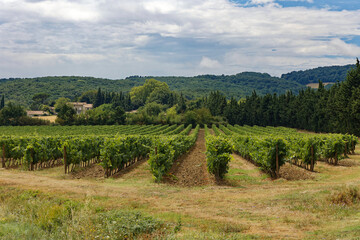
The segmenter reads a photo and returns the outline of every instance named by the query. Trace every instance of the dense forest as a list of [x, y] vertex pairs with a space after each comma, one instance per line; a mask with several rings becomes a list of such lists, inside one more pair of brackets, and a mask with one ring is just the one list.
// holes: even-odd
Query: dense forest
[[285, 94], [280, 95], [274, 94], [268, 94], [264, 96], [260, 96], [255, 92], [244, 101], [239, 102], [233, 99], [220, 111], [230, 124], [241, 124], [267, 126], [284, 126], [308, 130], [318, 132], [330, 132], [351, 133], [360, 136], [360, 65], [358, 59], [355, 67], [348, 72], [345, 81], [333, 85], [329, 90], [325, 89], [321, 81], [319, 81], [319, 88], [316, 90], [308, 88], [300, 91], [296, 96], [290, 91]]
[[254, 89], [261, 95], [269, 93], [284, 93], [290, 89], [296, 93], [303, 87], [298, 83], [276, 77], [272, 77], [268, 74], [254, 73], [247, 72], [234, 75], [222, 75], [218, 76], [212, 75], [204, 75], [193, 77], [144, 77], [134, 76], [121, 80], [114, 80], [86, 77], [48, 77], [25, 79], [0, 79], [0, 95], [5, 95], [6, 101], [13, 101], [26, 106], [30, 106], [32, 102], [32, 97], [38, 93], [45, 93], [49, 95], [49, 100], [54, 101], [61, 97], [69, 98], [74, 101], [81, 96], [81, 94], [87, 91], [96, 90], [100, 87], [105, 91], [120, 92], [128, 92], [135, 86], [139, 86], [144, 84], [146, 79], [154, 78], [163, 82], [167, 83], [171, 90], [181, 93], [182, 92], [187, 99], [193, 99], [207, 95], [212, 91], [218, 90], [225, 94], [228, 98], [232, 97], [241, 98], [251, 94]]
[[344, 66], [336, 66], [320, 67], [308, 70], [302, 71], [294, 71], [286, 74], [282, 74], [281, 78], [299, 83], [299, 84], [306, 85], [310, 83], [318, 83], [318, 81], [322, 81], [323, 83], [330, 82], [335, 83], [339, 81], [344, 81], [342, 80], [346, 79], [347, 73], [350, 69], [355, 67], [355, 65], [346, 65]]

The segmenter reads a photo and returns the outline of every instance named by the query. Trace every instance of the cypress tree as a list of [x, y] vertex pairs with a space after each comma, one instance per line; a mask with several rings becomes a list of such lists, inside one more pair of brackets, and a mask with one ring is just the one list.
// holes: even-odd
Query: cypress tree
[[103, 95], [101, 91], [101, 88], [99, 88], [96, 95], [95, 101], [93, 107], [94, 105], [94, 109], [95, 108], [103, 104]]
[[4, 96], [3, 94], [1, 100], [0, 105], [0, 109], [4, 108], [5, 104], [5, 101]]
[[185, 112], [187, 107], [186, 106], [185, 100], [182, 93], [181, 92], [180, 97], [178, 102], [177, 111], [178, 113], [182, 113]]

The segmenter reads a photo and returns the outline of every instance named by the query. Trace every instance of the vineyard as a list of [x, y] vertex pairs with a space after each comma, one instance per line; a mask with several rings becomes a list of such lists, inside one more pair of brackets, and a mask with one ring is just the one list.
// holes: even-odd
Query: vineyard
[[[212, 136], [208, 138], [207, 142], [212, 145], [220, 146], [218, 147], [225, 150], [215, 151], [223, 161], [227, 162], [231, 159], [229, 155], [225, 156], [221, 154], [230, 154], [230, 146], [233, 146], [233, 150], [244, 158], [252, 162], [261, 169], [275, 178], [279, 176], [279, 168], [286, 162], [302, 167], [313, 172], [315, 164], [318, 160], [322, 160], [337, 166], [339, 160], [346, 158], [348, 154], [353, 154], [358, 140], [357, 136], [338, 134], [314, 134], [300, 133], [293, 129], [281, 127], [237, 126], [229, 126], [220, 125], [218, 129], [217, 125], [212, 125], [212, 130], [218, 139], [217, 143]], [[227, 142], [227, 147], [221, 146]]]
[[[89, 201], [97, 205], [92, 209], [128, 209], [150, 214], [166, 221], [167, 234], [175, 235], [174, 239], [248, 239], [289, 239], [306, 239], [308, 233], [311, 240], [334, 235], [340, 239], [344, 236], [342, 231], [353, 236], [359, 233], [358, 228], [349, 231], [356, 220], [355, 213], [359, 211], [360, 193], [356, 188], [344, 188], [349, 182], [357, 184], [360, 172], [359, 151], [355, 148], [359, 139], [353, 135], [304, 133], [291, 128], [229, 125], [196, 126], [174, 125], [158, 125], [138, 126], [126, 125], [120, 126], [79, 126], [13, 127], [1, 127], [0, 144], [1, 169], [0, 174], [0, 191], [8, 192], [7, 198], [13, 194], [21, 195], [24, 202], [13, 206], [28, 206], [27, 195], [21, 192], [15, 193], [15, 188], [35, 190], [31, 197], [37, 199], [41, 192], [78, 199], [85, 202]], [[68, 203], [51, 196], [56, 203], [49, 203], [42, 213], [31, 214], [37, 223], [38, 214], [46, 216], [46, 226], [55, 226], [61, 217], [57, 217], [59, 205]], [[0, 207], [0, 221], [11, 222], [13, 218], [3, 214], [5, 207]], [[93, 228], [92, 219], [87, 217], [89, 229]], [[338, 221], [346, 224], [347, 228], [338, 228]], [[41, 206], [34, 200], [30, 200], [36, 207]], [[83, 229], [81, 234], [92, 234]], [[0, 238], [3, 231], [0, 223]], [[291, 174], [294, 178], [285, 178]], [[79, 221], [83, 224], [84, 218]]]
[[[105, 170], [106, 176], [108, 177], [140, 160], [149, 157], [152, 172], [157, 180], [160, 180], [164, 174], [168, 171], [175, 159], [188, 150], [194, 143], [196, 139], [199, 127], [198, 125], [190, 136], [191, 126], [163, 125], [153, 126], [107, 126], [85, 127], [37, 127], [33, 128], [25, 127], [11, 127], [6, 129], [0, 139], [2, 162], [2, 168], [8, 168], [20, 166], [25, 169], [32, 170], [57, 165], [62, 161], [65, 168], [65, 173], [69, 173], [77, 166], [84, 167], [94, 163], [99, 163]], [[10, 132], [15, 133], [11, 135], [5, 135]]]
[[[84, 167], [96, 163], [103, 167], [106, 178], [143, 159], [148, 159], [151, 171], [156, 181], [159, 182], [170, 170], [175, 160], [188, 151], [195, 143], [199, 130], [199, 125], [193, 130], [191, 125], [186, 126], [182, 125], [120, 125], [118, 126], [72, 126], [10, 127], [1, 127], [2, 133], [0, 140], [2, 163], [3, 168], [21, 167], [30, 170], [56, 166], [63, 164], [65, 173], [72, 172], [75, 167]], [[293, 129], [281, 127], [237, 126], [211, 125], [212, 134], [205, 125], [207, 170], [217, 178], [223, 179], [228, 170], [233, 151], [254, 164], [274, 178], [279, 177], [279, 169], [286, 162], [313, 171], [318, 160], [322, 160], [335, 165], [349, 154], [353, 154], [358, 140], [354, 135], [330, 134], [314, 134], [300, 133]]]

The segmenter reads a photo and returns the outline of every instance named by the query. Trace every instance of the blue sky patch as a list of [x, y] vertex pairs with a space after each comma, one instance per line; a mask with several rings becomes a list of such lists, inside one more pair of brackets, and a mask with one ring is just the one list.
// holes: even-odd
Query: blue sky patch
[[[339, 0], [341, 1], [333, 0], [294, 0], [292, 1], [280, 0], [273, 1], [283, 7], [297, 7], [318, 8], [323, 8], [330, 9], [335, 11], [348, 10], [355, 10], [360, 9], [360, 1], [358, 0]], [[262, 4], [251, 4], [251, 0], [233, 0], [231, 1], [242, 5], [253, 6], [260, 5]]]

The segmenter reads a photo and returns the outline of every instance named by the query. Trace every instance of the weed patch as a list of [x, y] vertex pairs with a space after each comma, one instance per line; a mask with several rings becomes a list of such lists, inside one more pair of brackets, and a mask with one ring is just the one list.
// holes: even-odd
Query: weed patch
[[349, 206], [360, 202], [360, 191], [358, 187], [352, 186], [348, 186], [350, 187], [346, 187], [335, 193], [331, 196], [330, 200], [333, 204]]

